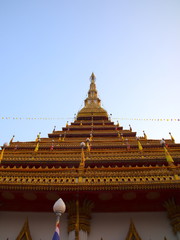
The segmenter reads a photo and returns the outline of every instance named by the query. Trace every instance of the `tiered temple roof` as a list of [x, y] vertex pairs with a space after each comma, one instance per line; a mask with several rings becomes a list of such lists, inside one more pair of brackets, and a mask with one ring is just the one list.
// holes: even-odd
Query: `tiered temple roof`
[[[0, 189], [1, 199], [0, 210], [27, 211], [51, 211], [52, 202], [59, 197], [63, 197], [64, 201], [70, 201], [77, 193], [81, 202], [86, 198], [94, 203], [94, 211], [160, 211], [164, 210], [163, 203], [170, 198], [176, 199], [177, 203], [180, 203], [179, 189], [180, 187], [180, 144], [175, 143], [173, 137], [164, 141], [148, 139], [145, 133], [142, 137], [137, 138], [136, 133], [131, 129], [124, 129], [118, 122], [114, 123], [109, 116], [106, 110], [101, 107], [101, 101], [98, 97], [95, 80], [95, 75], [92, 73], [90, 87], [84, 106], [78, 113], [74, 122], [68, 123], [60, 130], [54, 129], [52, 133], [48, 134], [48, 138], [42, 138], [38, 135], [36, 141], [26, 142], [20, 142], [10, 141], [9, 145], [2, 147], [1, 154], [0, 181]], [[12, 204], [15, 200], [17, 204]]]

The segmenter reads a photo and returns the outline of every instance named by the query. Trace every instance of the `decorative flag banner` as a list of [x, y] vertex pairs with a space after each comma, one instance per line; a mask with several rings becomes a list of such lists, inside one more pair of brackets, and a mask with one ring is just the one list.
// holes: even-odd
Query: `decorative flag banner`
[[39, 142], [38, 142], [34, 150], [36, 153], [39, 149]]
[[172, 163], [174, 163], [174, 161], [172, 157], [168, 151], [166, 147], [164, 147], [165, 156], [167, 161], [167, 162]]
[[57, 221], [56, 224], [56, 226], [54, 234], [52, 240], [60, 240], [59, 227], [59, 221]]
[[138, 147], [141, 152], [143, 149], [142, 145], [141, 144], [139, 140], [138, 143]]
[[114, 118], [112, 119], [124, 120], [139, 121], [180, 121], [180, 118]]
[[0, 117], [0, 119], [5, 120], [62, 120], [66, 119], [64, 120], [71, 119], [71, 120], [75, 118], [64, 118], [66, 117], [62, 118], [56, 118], [42, 117]]
[[[75, 120], [75, 118], [64, 117], [62, 118], [58, 117], [60, 118], [46, 117], [0, 117], [0, 119], [5, 120], [65, 120], [69, 119], [71, 120]], [[111, 118], [114, 120], [120, 120], [137, 121], [165, 121], [169, 122], [176, 121], [180, 121], [180, 118], [125, 118], [121, 117], [123, 118]]]

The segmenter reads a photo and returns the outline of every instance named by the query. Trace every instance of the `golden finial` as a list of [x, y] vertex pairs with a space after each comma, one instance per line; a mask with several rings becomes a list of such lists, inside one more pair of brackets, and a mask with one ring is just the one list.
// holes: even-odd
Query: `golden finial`
[[130, 131], [132, 131], [132, 128], [130, 124], [129, 123]]
[[15, 136], [14, 134], [9, 143], [10, 145], [13, 141]]
[[95, 73], [94, 75], [93, 71], [90, 77], [91, 82], [94, 82], [96, 78]]
[[171, 137], [171, 141], [172, 140], [174, 144], [175, 142], [175, 140], [170, 131], [169, 133]]
[[145, 132], [146, 131], [143, 131], [144, 137], [147, 141], [147, 136]]

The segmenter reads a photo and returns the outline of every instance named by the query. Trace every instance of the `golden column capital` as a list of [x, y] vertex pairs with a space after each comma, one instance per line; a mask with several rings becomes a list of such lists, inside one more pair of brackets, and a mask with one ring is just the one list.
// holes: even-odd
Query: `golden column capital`
[[[87, 200], [82, 201], [84, 202], [79, 201], [79, 221], [78, 219], [79, 228], [78, 226], [79, 231], [82, 230], [88, 233], [89, 235], [90, 231], [90, 225], [91, 215], [91, 211], [94, 205], [91, 201]], [[76, 217], [77, 217], [76, 201], [75, 200], [73, 201], [67, 202], [68, 216], [68, 233], [72, 231], [76, 231], [76, 227], [77, 221]]]

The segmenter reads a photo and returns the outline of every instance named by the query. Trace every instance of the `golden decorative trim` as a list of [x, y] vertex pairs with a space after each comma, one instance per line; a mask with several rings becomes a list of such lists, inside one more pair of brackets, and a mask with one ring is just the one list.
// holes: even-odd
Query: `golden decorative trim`
[[[82, 204], [81, 203], [79, 207], [78, 221], [79, 227], [79, 231], [82, 230], [88, 233], [89, 235], [90, 231], [90, 225], [91, 215], [91, 211], [94, 205], [91, 201], [85, 200], [84, 200]], [[72, 231], [76, 230], [76, 225], [77, 221], [76, 217], [77, 217], [76, 201], [71, 201], [67, 203], [68, 213], [68, 233]]]
[[129, 229], [128, 234], [126, 238], [126, 240], [141, 240], [141, 239], [132, 221], [131, 221]]
[[24, 224], [21, 231], [20, 232], [16, 239], [17, 240], [32, 240], [30, 233], [28, 221], [28, 219], [27, 219]]
[[[27, 187], [36, 185], [42, 186], [46, 186], [50, 184], [51, 184], [52, 188], [54, 186], [64, 187], [63, 186], [69, 187], [68, 186], [74, 187], [78, 185], [84, 185], [95, 186], [93, 185], [99, 186], [103, 186], [104, 184], [112, 186], [117, 186], [120, 182], [122, 185], [126, 185], [129, 183], [137, 185], [140, 184], [145, 184], [149, 185], [149, 183], [156, 185], [156, 184], [161, 185], [172, 183], [178, 183], [180, 179], [175, 175], [166, 174], [160, 175], [156, 175], [154, 174], [149, 176], [147, 175], [141, 175], [137, 176], [135, 175], [131, 175], [127, 176], [127, 174], [118, 174], [114, 176], [110, 174], [107, 177], [108, 172], [102, 176], [100, 174], [94, 175], [89, 175], [89, 176], [80, 171], [80, 175], [78, 174], [74, 176], [73, 175], [69, 176], [59, 176], [59, 174], [55, 176], [46, 176], [44, 175], [38, 176], [38, 174], [35, 176], [23, 176], [22, 174], [18, 175], [15, 174], [10, 176], [9, 174], [0, 174], [0, 183], [1, 183], [0, 187], [5, 186], [11, 185], [12, 186], [17, 186], [22, 185]], [[79, 177], [82, 177], [82, 180], [80, 182], [78, 181]]]
[[[116, 167], [99, 167], [89, 168], [91, 167], [81, 169], [73, 167], [71, 168], [56, 168], [54, 167], [50, 168], [48, 167], [44, 168], [40, 167], [38, 168], [32, 167], [34, 168], [25, 167], [27, 168], [19, 167], [3, 167], [3, 165], [0, 169], [0, 189], [11, 190], [15, 189], [26, 190], [24, 189], [37, 190], [65, 190], [69, 191], [78, 189], [79, 190], [93, 190], [95, 189], [100, 190], [111, 189], [109, 190], [132, 189], [167, 189], [180, 188], [180, 167], [172, 168], [163, 166], [161, 167], [157, 166], [153, 167], [152, 166], [146, 167]], [[87, 162], [89, 159], [89, 155], [86, 160]]]

